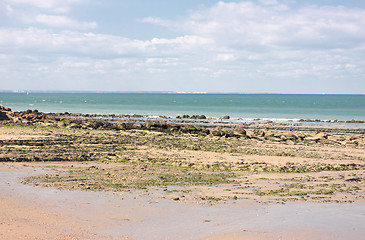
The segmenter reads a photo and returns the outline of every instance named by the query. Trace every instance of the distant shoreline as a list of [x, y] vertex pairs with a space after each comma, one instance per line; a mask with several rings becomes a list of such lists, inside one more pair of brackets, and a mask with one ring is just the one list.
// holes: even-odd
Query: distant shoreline
[[359, 95], [363, 96], [365, 93], [263, 93], [259, 92], [255, 93], [249, 92], [220, 92], [198, 91], [95, 91], [73, 90], [0, 90], [0, 93], [41, 93], [39, 94], [46, 93], [53, 93], [58, 94], [56, 93], [67, 94], [89, 94], [87, 93], [94, 94], [180, 94], [185, 95], [183, 94], [212, 95]]

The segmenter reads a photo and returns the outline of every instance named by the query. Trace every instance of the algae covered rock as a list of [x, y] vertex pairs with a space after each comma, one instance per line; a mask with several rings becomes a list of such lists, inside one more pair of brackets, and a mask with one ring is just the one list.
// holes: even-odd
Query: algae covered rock
[[9, 118], [7, 114], [5, 113], [7, 112], [0, 111], [0, 121], [9, 120]]
[[11, 115], [13, 115], [13, 113], [10, 108], [7, 108], [2, 105], [0, 105], [0, 121], [4, 121], [11, 120]]
[[246, 130], [241, 126], [236, 127], [233, 131], [233, 134], [236, 136], [241, 137], [246, 136]]
[[218, 137], [223, 136], [223, 133], [221, 129], [219, 128], [212, 128], [214, 129], [210, 129], [210, 134], [214, 136], [220, 136]]

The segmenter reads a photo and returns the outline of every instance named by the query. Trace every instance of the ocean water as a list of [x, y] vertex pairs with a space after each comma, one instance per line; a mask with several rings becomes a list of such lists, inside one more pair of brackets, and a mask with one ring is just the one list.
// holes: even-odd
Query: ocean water
[[253, 118], [270, 119], [289, 119], [296, 120], [300, 119], [343, 120], [349, 120], [354, 119], [361, 120], [365, 120], [365, 95], [330, 95], [260, 94], [181, 94], [159, 93], [0, 93], [0, 104], [11, 108], [15, 111], [21, 111], [29, 109], [37, 109], [43, 112], [61, 112], [84, 113], [117, 114], [139, 114], [153, 116], [158, 116], [162, 115], [174, 117], [185, 114], [192, 115], [205, 115], [209, 117], [219, 118], [227, 115], [232, 118], [255, 119]]

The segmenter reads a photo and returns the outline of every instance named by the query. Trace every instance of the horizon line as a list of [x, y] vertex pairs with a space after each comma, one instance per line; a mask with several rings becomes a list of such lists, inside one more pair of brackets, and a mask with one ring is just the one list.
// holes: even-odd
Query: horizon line
[[275, 95], [365, 95], [365, 93], [292, 93], [258, 92], [232, 92], [198, 91], [106, 91], [84, 90], [0, 90], [0, 93], [57, 93], [98, 93], [102, 94], [113, 93], [118, 94], [116, 93], [126, 94], [130, 93], [141, 94], [178, 94], [185, 95], [194, 94], [199, 95], [199, 94], [203, 95], [216, 94], [226, 94], [249, 95], [270, 95], [268, 94]]

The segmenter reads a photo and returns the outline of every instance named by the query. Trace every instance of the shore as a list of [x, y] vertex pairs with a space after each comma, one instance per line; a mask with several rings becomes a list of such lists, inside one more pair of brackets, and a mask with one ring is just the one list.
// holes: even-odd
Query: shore
[[[9, 109], [2, 108], [2, 119], [0, 123], [2, 191], [1, 200], [4, 205], [13, 206], [12, 210], [3, 209], [1, 223], [3, 237], [37, 239], [159, 239], [179, 239], [179, 235], [187, 237], [181, 239], [359, 239], [364, 233], [360, 226], [365, 223], [364, 215], [360, 210], [365, 202], [365, 151], [364, 128], [353, 128], [293, 125], [269, 122], [201, 124], [152, 120], [141, 121], [139, 117], [120, 119], [68, 114], [46, 114], [33, 111], [14, 113]], [[48, 223], [55, 228], [46, 235], [39, 235], [42, 230]], [[287, 226], [270, 227], [271, 222], [287, 220]], [[349, 226], [343, 224], [343, 229], [337, 228], [341, 217], [348, 218]], [[104, 209], [109, 213], [92, 220], [93, 214]], [[138, 227], [148, 227], [152, 235], [143, 235]], [[81, 207], [86, 203], [79, 200], [86, 197], [91, 212]], [[23, 224], [27, 226], [24, 230], [24, 235], [14, 230]], [[295, 219], [291, 214], [302, 215], [310, 211], [302, 220]], [[175, 230], [170, 224], [174, 221], [184, 227]], [[320, 219], [317, 227], [310, 223], [314, 216]], [[355, 226], [352, 236], [344, 233], [350, 230], [350, 225]], [[328, 228], [321, 225], [332, 221]], [[119, 211], [121, 215], [115, 216], [111, 213]], [[341, 214], [336, 218], [329, 212]], [[167, 228], [154, 225], [156, 221]], [[201, 215], [193, 215], [194, 211], [200, 211]], [[64, 211], [72, 205], [74, 210]], [[25, 189], [33, 193], [27, 196]], [[106, 218], [109, 224], [101, 224]], [[257, 212], [261, 214], [258, 218], [254, 217]], [[17, 211], [21, 215], [10, 215]], [[104, 198], [102, 205], [97, 201]], [[56, 198], [46, 200], [51, 195]]]
[[35, 163], [30, 166], [26, 166], [22, 163], [4, 163], [0, 168], [0, 187], [1, 193], [0, 202], [7, 208], [1, 208], [0, 221], [0, 237], [6, 239], [180, 239], [318, 239], [362, 239], [365, 232], [363, 228], [364, 218], [363, 214], [364, 202], [349, 203], [314, 203], [292, 202], [284, 204], [262, 204], [248, 200], [210, 206], [203, 206], [192, 204], [180, 204], [168, 199], [157, 199], [150, 195], [137, 191], [125, 192], [69, 191], [20, 184], [17, 178], [29, 175], [44, 174], [49, 163]]

